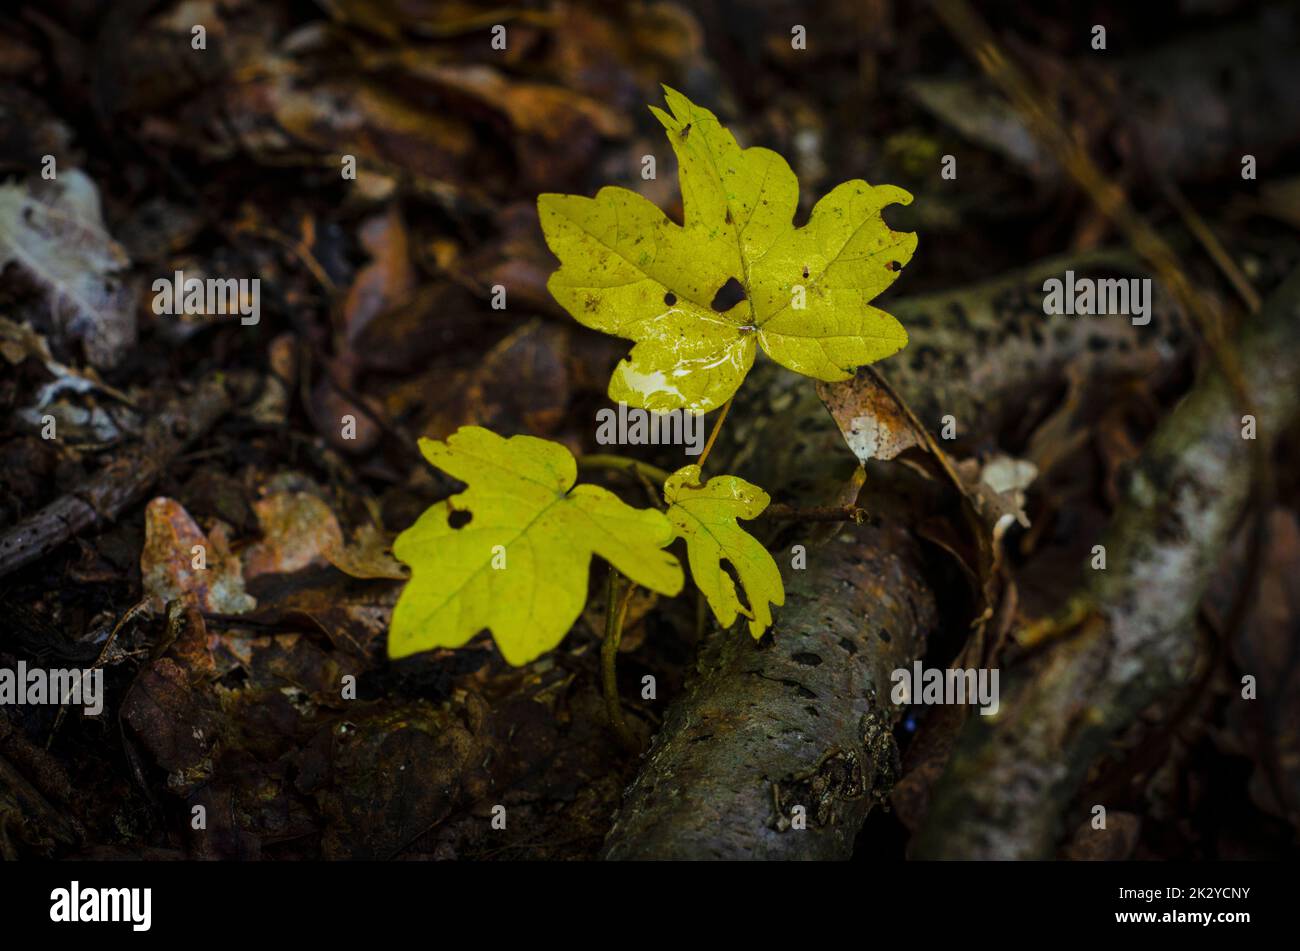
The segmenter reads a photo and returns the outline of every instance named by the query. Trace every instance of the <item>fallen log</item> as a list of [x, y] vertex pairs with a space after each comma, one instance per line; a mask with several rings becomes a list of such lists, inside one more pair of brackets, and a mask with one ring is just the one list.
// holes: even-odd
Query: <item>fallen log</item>
[[[992, 441], [1009, 422], [1021, 425], [1037, 412], [1046, 413], [1065, 387], [1067, 367], [1075, 376], [1097, 379], [1139, 377], [1156, 386], [1184, 364], [1196, 338], [1190, 322], [1156, 281], [1151, 323], [1138, 327], [1123, 317], [1092, 319], [1046, 318], [1043, 309], [1043, 282], [1071, 270], [1080, 275], [1148, 278], [1153, 273], [1132, 254], [1118, 249], [1046, 258], [1024, 269], [964, 287], [901, 299], [889, 308], [909, 331], [910, 343], [902, 353], [876, 366], [914, 411], [919, 421], [937, 436], [947, 415], [953, 416], [958, 437]], [[833, 501], [810, 494], [828, 466], [842, 468], [843, 439], [807, 379], [780, 369], [763, 359], [756, 364], [723, 431], [723, 439], [734, 448], [727, 459], [728, 471], [744, 475], [747, 465], [759, 470], [747, 476], [772, 491], [788, 490], [799, 506]]]
[[892, 730], [898, 711], [889, 701], [889, 673], [923, 651], [924, 638], [937, 621], [934, 599], [924, 580], [919, 545], [900, 521], [884, 519], [880, 525], [847, 528], [810, 558], [808, 570], [791, 572], [786, 605], [771, 637], [756, 645], [741, 629], [721, 632], [706, 642], [684, 695], [673, 705], [607, 838], [606, 859], [672, 859], [843, 858], [851, 854], [855, 837], [872, 806], [888, 797], [900, 765]]
[[[770, 638], [756, 644], [742, 631], [715, 631], [704, 641], [695, 671], [670, 709], [606, 839], [606, 858], [843, 858], [851, 854], [856, 835], [872, 806], [887, 797], [898, 770], [892, 728], [901, 709], [888, 701], [889, 674], [921, 657], [938, 616], [920, 544], [888, 488], [872, 482], [859, 502], [875, 515], [866, 526], [844, 525], [824, 546], [807, 550], [807, 571], [786, 570], [787, 600]], [[936, 429], [941, 411], [960, 413], [962, 430], [988, 433], [1012, 412], [1023, 411], [1023, 393], [1058, 378], [1066, 364], [1087, 361], [1108, 372], [1169, 370], [1190, 343], [1180, 315], [1158, 301], [1159, 322], [1137, 329], [1126, 321], [1059, 322], [1060, 332], [1043, 333], [1041, 280], [1066, 268], [1139, 269], [1126, 255], [1101, 254], [1048, 261], [1016, 274], [960, 291], [916, 298], [894, 306], [922, 353], [891, 368], [890, 378]], [[848, 504], [841, 494], [856, 463], [809, 381], [766, 364], [754, 367], [716, 451], [726, 470], [740, 474], [803, 506]]]

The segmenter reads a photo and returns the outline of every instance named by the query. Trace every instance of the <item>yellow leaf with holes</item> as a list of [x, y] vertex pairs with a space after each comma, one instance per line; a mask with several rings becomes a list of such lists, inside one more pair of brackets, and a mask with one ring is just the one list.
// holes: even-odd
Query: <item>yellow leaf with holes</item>
[[[771, 555], [761, 543], [737, 524], [737, 519], [755, 519], [771, 501], [764, 490], [738, 477], [727, 475], [712, 477], [704, 486], [699, 485], [701, 467], [691, 464], [672, 474], [664, 484], [664, 497], [669, 506], [667, 515], [678, 535], [686, 539], [689, 566], [697, 587], [704, 594], [717, 620], [726, 629], [741, 615], [749, 619], [750, 634], [758, 639], [772, 622], [770, 604], [784, 605], [784, 589], [780, 572]], [[739, 599], [733, 579], [723, 565], [724, 560], [730, 564], [744, 589], [748, 607]]]
[[676, 595], [683, 586], [683, 573], [677, 558], [663, 549], [674, 539], [672, 528], [664, 514], [652, 509], [635, 509], [602, 487], [576, 484], [576, 461], [568, 449], [558, 443], [527, 436], [502, 437], [481, 427], [461, 427], [444, 442], [422, 438], [419, 445], [428, 462], [468, 485], [468, 489], [430, 508], [393, 542], [393, 554], [413, 571], [395, 607], [389, 631], [388, 652], [394, 659], [436, 647], [457, 648], [489, 628], [505, 660], [521, 666], [560, 643], [586, 603], [590, 558], [596, 553], [636, 583], [665, 595]]
[[868, 304], [894, 281], [916, 247], [916, 234], [895, 232], [882, 219], [882, 209], [893, 203], [907, 205], [913, 196], [900, 188], [854, 180], [843, 182], [817, 202], [805, 227], [794, 228], [799, 183], [786, 161], [778, 153], [759, 147], [742, 149], [712, 113], [665, 86], [669, 112], [651, 108], [665, 128], [678, 161], [685, 222], [679, 226], [643, 196], [623, 188], [605, 187], [593, 198], [545, 193], [539, 199], [539, 216], [546, 240], [562, 264], [547, 282], [551, 294], [580, 324], [636, 342], [610, 379], [610, 399], [650, 410], [705, 412], [723, 404], [739, 387], [761, 347], [772, 359], [792, 370], [827, 382], [848, 379], [856, 368], [892, 355], [907, 345], [907, 333], [894, 317]]

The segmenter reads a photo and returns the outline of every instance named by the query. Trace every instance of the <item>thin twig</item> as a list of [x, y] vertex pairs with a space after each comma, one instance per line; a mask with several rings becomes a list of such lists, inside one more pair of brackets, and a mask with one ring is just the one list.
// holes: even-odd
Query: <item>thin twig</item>
[[[92, 671], [103, 666], [119, 633], [127, 623], [142, 614], [147, 614], [151, 612], [153, 600], [147, 595], [131, 606], [117, 622], [106, 639], [96, 659], [88, 670]], [[64, 702], [60, 706], [56, 719], [47, 738], [45, 748], [49, 750], [66, 716], [68, 703]]]
[[663, 483], [661, 482], [658, 489], [641, 467], [634, 467], [632, 471], [634, 475], [640, 482], [647, 495], [649, 500], [654, 507], [661, 510], [665, 508], [664, 502], [661, 496]]
[[869, 515], [867, 510], [855, 505], [798, 507], [782, 504], [772, 504], [760, 514], [763, 516], [776, 519], [805, 522], [822, 522], [851, 521], [862, 525]]
[[1172, 180], [1162, 178], [1160, 183], [1167, 198], [1182, 218], [1186, 226], [1202, 245], [1208, 254], [1245, 303], [1251, 313], [1257, 313], [1262, 305], [1259, 294], [1209, 226], [1183, 195], [1181, 191]]
[[331, 297], [337, 295], [338, 287], [312, 252], [306, 240], [295, 240], [289, 235], [273, 227], [250, 220], [236, 222], [228, 231], [234, 235], [249, 234], [267, 239], [278, 244], [296, 256]]
[[252, 375], [244, 373], [230, 374], [213, 373], [203, 379], [188, 396], [177, 397], [162, 406], [146, 426], [139, 443], [128, 448], [104, 465], [98, 472], [38, 512], [0, 534], [0, 577], [35, 562], [78, 534], [112, 521], [140, 498], [192, 442], [207, 432], [235, 403], [241, 393], [251, 390]]

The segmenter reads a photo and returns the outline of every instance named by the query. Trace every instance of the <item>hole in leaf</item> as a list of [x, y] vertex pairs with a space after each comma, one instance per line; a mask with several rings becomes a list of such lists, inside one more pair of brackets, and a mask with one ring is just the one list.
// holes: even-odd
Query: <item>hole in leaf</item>
[[712, 309], [720, 313], [726, 312], [746, 298], [745, 290], [737, 278], [732, 277], [718, 290], [711, 304]]
[[677, 297], [671, 292], [667, 292], [664, 297], [664, 303], [669, 306], [675, 305], [677, 301]]
[[748, 594], [742, 583], [735, 566], [728, 560], [719, 561], [719, 567], [731, 580], [738, 600], [744, 613], [750, 612], [751, 608], [749, 603]]
[[451, 528], [455, 529], [459, 529], [470, 522], [473, 516], [469, 511], [461, 510], [452, 510], [448, 516], [448, 523]]

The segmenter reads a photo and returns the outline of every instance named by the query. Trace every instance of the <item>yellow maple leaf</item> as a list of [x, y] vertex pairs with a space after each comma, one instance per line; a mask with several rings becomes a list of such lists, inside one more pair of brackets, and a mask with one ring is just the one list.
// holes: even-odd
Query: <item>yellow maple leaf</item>
[[[806, 227], [794, 228], [799, 183], [782, 156], [765, 148], [742, 149], [714, 114], [664, 86], [670, 113], [653, 107], [678, 158], [685, 224], [679, 226], [647, 199], [627, 189], [606, 186], [593, 198], [555, 194], [539, 196], [539, 216], [546, 240], [562, 264], [547, 282], [551, 294], [573, 317], [586, 326], [635, 341], [631, 353], [616, 369], [608, 386], [611, 399], [650, 410], [684, 409], [700, 414], [721, 405], [734, 394], [752, 364], [758, 347], [788, 369], [828, 382], [849, 378], [855, 368], [888, 357], [907, 345], [906, 331], [892, 316], [868, 304], [896, 278], [915, 250], [916, 234], [891, 231], [880, 214], [885, 205], [910, 203], [911, 195], [900, 188], [854, 180], [840, 184], [816, 203]], [[738, 287], [744, 299], [728, 302], [727, 292]]]
[[684, 579], [679, 561], [663, 548], [675, 537], [669, 521], [659, 510], [633, 508], [605, 489], [589, 484], [576, 485], [576, 461], [564, 445], [528, 436], [502, 437], [480, 427], [466, 426], [443, 441], [420, 439], [420, 449], [428, 461], [470, 487], [429, 509], [393, 542], [393, 554], [413, 571], [395, 607], [389, 631], [388, 654], [395, 659], [435, 647], [457, 648], [488, 627], [504, 658], [513, 665], [522, 665], [559, 644], [586, 604], [590, 558], [597, 553], [633, 581], [670, 597], [680, 592]]
[[[667, 515], [677, 534], [686, 539], [689, 564], [696, 585], [705, 596], [718, 622], [725, 628], [733, 624], [739, 614], [749, 618], [750, 635], [758, 639], [772, 622], [770, 604], [784, 605], [784, 590], [780, 571], [765, 546], [738, 525], [736, 519], [755, 519], [770, 504], [768, 493], [739, 477], [727, 475], [711, 478], [706, 485], [699, 485], [701, 467], [691, 464], [672, 474], [664, 484], [664, 497], [669, 506]], [[722, 566], [723, 559], [730, 563], [744, 588], [749, 608], [740, 601], [732, 577]]]

